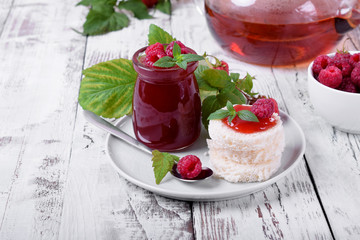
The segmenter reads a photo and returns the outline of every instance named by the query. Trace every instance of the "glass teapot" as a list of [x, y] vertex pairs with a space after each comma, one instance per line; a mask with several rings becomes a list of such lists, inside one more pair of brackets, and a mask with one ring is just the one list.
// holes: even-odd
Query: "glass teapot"
[[312, 59], [316, 56], [331, 50], [342, 38], [346, 32], [356, 27], [360, 22], [360, 0], [205, 0], [205, 14], [210, 31], [223, 48], [229, 51], [239, 59], [247, 62], [264, 65], [287, 65], [295, 63], [304, 62]]

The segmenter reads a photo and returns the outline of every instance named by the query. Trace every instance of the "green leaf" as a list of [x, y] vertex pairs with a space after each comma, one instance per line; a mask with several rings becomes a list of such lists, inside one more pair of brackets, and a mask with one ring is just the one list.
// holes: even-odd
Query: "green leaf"
[[175, 58], [181, 55], [181, 49], [179, 45], [175, 42], [173, 46], [173, 57]]
[[75, 5], [78, 6], [80, 5], [85, 6], [90, 6], [92, 4], [92, 0], [83, 0], [79, 2]]
[[150, 45], [154, 44], [158, 42], [162, 44], [168, 44], [176, 40], [176, 39], [172, 37], [169, 33], [157, 26], [153, 24], [151, 24], [149, 28], [148, 40]]
[[235, 82], [239, 79], [240, 75], [239, 73], [230, 73], [230, 75], [231, 79]]
[[81, 83], [79, 95], [79, 103], [83, 109], [91, 111], [100, 116], [108, 118], [118, 118], [127, 114], [131, 113], [132, 107], [132, 100], [134, 87], [137, 76], [132, 64], [132, 61], [125, 59], [117, 59], [97, 64], [83, 71], [84, 77]]
[[121, 1], [118, 6], [119, 9], [124, 9], [128, 10], [132, 12], [136, 18], [141, 19], [149, 19], [154, 18], [150, 15], [149, 15], [147, 7], [141, 0], [129, 0], [127, 1]]
[[91, 6], [97, 8], [95, 7], [108, 6], [114, 6], [116, 4], [116, 0], [83, 0], [76, 4], [76, 6], [82, 5], [85, 6]]
[[206, 98], [204, 100], [202, 104], [202, 122], [205, 128], [207, 129], [209, 121], [208, 119], [209, 115], [219, 109], [220, 109], [226, 105], [222, 105], [218, 100], [217, 97], [213, 95]]
[[251, 76], [251, 75], [247, 73], [246, 77], [239, 82], [238, 87], [245, 92], [250, 94], [253, 87], [253, 81], [251, 80], [255, 79], [255, 78]]
[[224, 118], [229, 116], [230, 114], [228, 110], [222, 109], [220, 109], [216, 111], [212, 113], [211, 113], [207, 119], [209, 120], [220, 119], [224, 119]]
[[203, 60], [204, 58], [205, 57], [195, 54], [183, 54], [182, 57], [183, 55], [183, 60], [188, 62], [199, 61]]
[[158, 60], [154, 63], [154, 66], [166, 68], [172, 67], [176, 65], [176, 63], [173, 58], [169, 57], [170, 56], [167, 56], [163, 57]]
[[224, 89], [222, 89], [218, 95], [218, 99], [224, 104], [226, 104], [227, 101], [229, 101], [234, 104], [245, 104], [247, 100], [246, 101], [246, 97], [242, 94], [242, 92], [237, 89], [234, 84], [235, 83], [229, 82]]
[[157, 151], [159, 150], [156, 150], [152, 151], [153, 158], [152, 159], [153, 164], [152, 165], [155, 177], [156, 183], [156, 184], [160, 184], [160, 183], [165, 176], [166, 176], [168, 172], [172, 170], [175, 161], [179, 161], [179, 157], [172, 155], [168, 153]]
[[187, 66], [187, 62], [186, 61], [182, 61], [180, 62], [176, 62], [176, 66], [177, 65], [181, 68], [185, 70], [186, 70]]
[[237, 111], [237, 115], [239, 116], [239, 118], [246, 121], [259, 122], [259, 121], [255, 114], [248, 110], [242, 110], [238, 112]]
[[230, 116], [228, 117], [228, 121], [230, 125], [231, 123], [236, 116], [236, 112], [232, 114], [230, 114]]
[[199, 90], [200, 94], [201, 101], [202, 101], [208, 97], [209, 96], [215, 95], [215, 96], [219, 93], [216, 91], [211, 91], [201, 90], [201, 89]]
[[226, 104], [227, 110], [228, 110], [230, 114], [234, 114], [236, 112], [234, 108], [232, 103], [229, 101], [228, 100]]
[[171, 14], [171, 4], [170, 0], [159, 0], [157, 4], [156, 5], [156, 9], [157, 9], [162, 12], [166, 14], [172, 15]]
[[205, 65], [199, 65], [195, 71], [195, 76], [199, 87], [200, 93], [203, 91], [216, 91], [217, 93], [218, 89], [213, 87], [212, 87], [202, 78], [201, 74], [204, 70], [209, 69], [209, 67]]
[[116, 12], [112, 9], [108, 7], [97, 8], [97, 10], [91, 8], [86, 18], [86, 21], [83, 26], [83, 34], [94, 35], [103, 34], [112, 31], [118, 30], [128, 26], [129, 22], [128, 18], [125, 14]]
[[226, 71], [213, 69], [206, 69], [201, 73], [201, 77], [212, 87], [214, 87], [218, 89], [221, 89], [225, 87], [230, 81], [230, 77], [231, 76], [227, 75]]

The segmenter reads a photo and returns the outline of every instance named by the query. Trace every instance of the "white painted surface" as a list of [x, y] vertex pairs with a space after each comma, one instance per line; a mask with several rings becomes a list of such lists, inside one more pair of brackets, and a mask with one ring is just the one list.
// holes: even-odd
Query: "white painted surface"
[[[86, 8], [74, 6], [77, 1], [71, 0], [58, 1], [32, 0], [0, 0], [0, 216], [0, 239], [262, 239], [332, 239], [331, 231], [336, 239], [360, 239], [360, 233], [360, 199], [360, 137], [337, 131], [315, 114], [306, 89], [306, 66], [293, 66], [285, 68], [261, 67], [240, 62], [225, 54], [211, 37], [203, 17], [197, 11], [190, 0], [173, 1], [173, 17], [157, 12], [154, 19], [141, 21], [132, 19], [130, 27], [107, 35], [86, 38], [74, 32], [70, 28], [80, 29], [86, 14]], [[146, 44], [146, 36], [150, 22], [160, 25], [199, 53], [206, 51], [228, 61], [231, 69], [242, 74], [248, 72], [257, 77], [256, 87], [261, 93], [273, 96], [279, 101], [280, 108], [287, 112], [298, 121], [305, 133], [307, 142], [306, 159], [291, 174], [261, 192], [233, 200], [213, 202], [182, 202], [161, 197], [135, 186], [119, 176], [109, 163], [105, 153], [105, 133], [88, 124], [82, 116], [82, 109], [76, 105], [83, 63], [85, 68], [102, 61], [118, 58], [130, 58], [135, 50]], [[347, 45], [350, 50], [360, 50], [360, 30], [348, 34], [351, 39]]]

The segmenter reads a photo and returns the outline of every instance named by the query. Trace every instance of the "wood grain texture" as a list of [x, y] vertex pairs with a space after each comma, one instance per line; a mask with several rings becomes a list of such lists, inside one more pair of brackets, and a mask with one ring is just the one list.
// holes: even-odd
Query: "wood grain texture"
[[0, 2], [0, 37], [2, 32], [2, 31], [8, 17], [12, 7], [13, 1], [14, 0], [3, 0], [1, 1]]
[[[74, 7], [78, 1], [70, 0], [51, 2], [47, 0], [0, 0], [0, 185], [0, 239], [333, 239], [360, 239], [359, 215], [360, 167], [360, 137], [340, 132], [330, 126], [315, 113], [307, 94], [306, 66], [298, 65], [281, 68], [262, 67], [241, 62], [231, 57], [221, 49], [212, 37], [206, 25], [205, 19], [195, 8], [192, 0], [173, 1], [173, 13], [172, 17], [157, 11], [153, 19], [141, 20], [132, 19], [128, 28], [101, 36], [85, 38], [70, 29], [80, 30], [87, 11], [85, 7]], [[278, 100], [280, 108], [289, 113], [299, 122], [306, 134], [307, 146], [305, 158], [293, 172], [263, 191], [233, 200], [213, 202], [184, 202], [161, 197], [134, 185], [119, 176], [109, 163], [105, 145], [105, 133], [86, 122], [77, 101], [82, 67], [86, 68], [100, 62], [118, 58], [131, 59], [133, 53], [141, 47], [147, 45], [148, 26], [155, 23], [201, 54], [205, 51], [227, 61], [231, 71], [238, 72], [243, 76], [248, 72], [256, 77], [255, 88], [263, 94], [271, 96]], [[360, 30], [349, 33], [350, 41], [346, 42], [350, 49], [360, 49]]]
[[1, 210], [0, 239], [57, 239], [61, 219], [63, 192], [67, 174], [67, 168], [71, 151], [72, 138], [77, 106], [77, 91], [80, 80], [80, 75], [85, 44], [85, 39], [77, 33], [71, 31], [71, 27], [79, 27], [82, 10], [73, 8], [74, 1], [62, 1], [50, 4], [33, 1], [19, 2], [14, 3], [3, 29], [0, 41], [0, 72], [2, 72], [0, 94], [0, 120], [1, 124], [0, 143], [1, 166], [0, 171], [0, 204]]
[[[190, 204], [186, 202], [176, 201], [158, 196], [128, 182], [117, 174], [115, 170], [109, 163], [108, 157], [105, 153], [105, 133], [86, 123], [82, 115], [82, 109], [79, 108], [77, 121], [74, 134], [74, 144], [69, 169], [68, 180], [66, 188], [59, 238], [64, 239], [74, 238], [81, 239], [193, 239], [193, 230]], [[101, 36], [88, 37], [85, 60], [85, 69], [97, 63], [118, 58], [125, 58], [130, 59], [135, 51], [142, 47], [147, 45], [147, 36], [149, 25], [154, 23], [170, 31], [169, 16], [158, 11], [152, 20], [141, 20], [131, 19], [130, 27]]]
[[[287, 106], [291, 115], [297, 120], [302, 127], [305, 133], [307, 142], [307, 147], [305, 155], [326, 213], [328, 217], [336, 239], [359, 239], [360, 235], [360, 225], [358, 219], [360, 215], [360, 202], [359, 198], [360, 186], [360, 174], [359, 161], [360, 149], [359, 136], [345, 133], [337, 130], [331, 126], [315, 112], [309, 98], [307, 90], [307, 75], [305, 67], [301, 66], [295, 66], [296, 71], [288, 69], [273, 69], [274, 76], [281, 90], [283, 98], [287, 101]], [[352, 39], [346, 45], [349, 50], [358, 50], [360, 45], [358, 39], [359, 33], [359, 29], [347, 35]], [[360, 111], [360, 106], [354, 106], [354, 111]], [[342, 41], [337, 48], [342, 49]]]
[[201, 239], [333, 239], [325, 220], [312, 185], [309, 179], [303, 161], [298, 168], [297, 168], [288, 176], [262, 191], [248, 196], [233, 200], [194, 204], [194, 226], [196, 238]]
[[[204, 203], [193, 203], [193, 214], [195, 234], [195, 238], [202, 239], [332, 239], [331, 234], [304, 163], [302, 163], [296, 170], [287, 177], [263, 191], [249, 196], [233, 200]], [[208, 29], [204, 27], [206, 23], [204, 17], [199, 14], [192, 4], [179, 1], [186, 10], [181, 13], [182, 17], [173, 18], [171, 24], [177, 36], [184, 36], [184, 42], [194, 43], [194, 48], [200, 55], [205, 51], [227, 61], [232, 71], [238, 72], [243, 76], [248, 72], [256, 77], [256, 88], [263, 94], [272, 96], [279, 101], [279, 106], [286, 111], [285, 102], [282, 98], [275, 80], [272, 76], [271, 68], [256, 66], [240, 62], [230, 57], [221, 49], [212, 37]]]

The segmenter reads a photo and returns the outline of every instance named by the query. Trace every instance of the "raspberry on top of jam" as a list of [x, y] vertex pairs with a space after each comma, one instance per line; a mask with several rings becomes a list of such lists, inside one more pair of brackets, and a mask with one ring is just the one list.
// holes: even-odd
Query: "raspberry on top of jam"
[[[221, 120], [224, 124], [238, 132], [247, 134], [260, 132], [265, 131], [275, 126], [277, 123], [276, 119], [272, 117], [264, 118], [259, 118], [259, 122], [246, 121], [241, 119], [237, 116], [232, 120], [230, 124], [227, 117]], [[251, 110], [251, 106], [245, 105], [238, 105], [234, 106], [234, 108], [237, 112], [243, 110]]]

